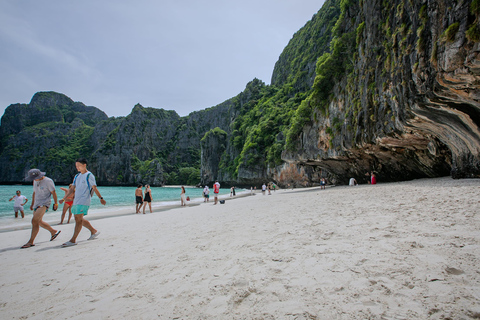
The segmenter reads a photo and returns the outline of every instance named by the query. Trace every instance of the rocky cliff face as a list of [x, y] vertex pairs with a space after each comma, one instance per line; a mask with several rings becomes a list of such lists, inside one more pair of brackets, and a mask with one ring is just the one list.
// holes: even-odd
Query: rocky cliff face
[[29, 104], [17, 104], [9, 106], [2, 117], [0, 129], [0, 181], [10, 183], [22, 181], [26, 173], [30, 168], [37, 167], [47, 171], [49, 176], [62, 181], [69, 181], [76, 170], [72, 161], [82, 154], [87, 154], [92, 151], [87, 142], [91, 137], [94, 125], [108, 118], [103, 112], [96, 108], [87, 106], [78, 102], [74, 102], [66, 96], [52, 92], [36, 93]]
[[[347, 183], [349, 176], [365, 181], [365, 173], [375, 171], [380, 180], [388, 181], [447, 175], [457, 178], [480, 176], [479, 85], [480, 46], [475, 36], [467, 38], [467, 30], [478, 30], [478, 11], [471, 1], [372, 1], [346, 2], [338, 19], [336, 32], [343, 56], [335, 56], [335, 48], [327, 58], [319, 60], [313, 94], [308, 101], [308, 119], [304, 122], [299, 134], [294, 135], [294, 146], [282, 154], [284, 160], [315, 172], [325, 168], [335, 183]], [[318, 93], [325, 89], [321, 76], [329, 76], [324, 71], [330, 63], [342, 64], [343, 73], [329, 78], [334, 84], [326, 95]], [[319, 178], [314, 174], [309, 177], [311, 183]]]
[[174, 111], [169, 111], [136, 105], [127, 117], [109, 118], [101, 111], [94, 107], [88, 107], [79, 102], [74, 102], [65, 95], [53, 92], [41, 92], [34, 95], [30, 103], [11, 105], [5, 111], [0, 128], [0, 182], [5, 183], [21, 183], [26, 173], [30, 168], [37, 167], [44, 171], [58, 183], [68, 183], [76, 173], [74, 162], [78, 157], [86, 157], [89, 161], [89, 166], [96, 176], [98, 183], [104, 185], [131, 185], [139, 183], [155, 185], [164, 185], [169, 178], [176, 184], [181, 170], [197, 177], [195, 181], [199, 182], [200, 152], [200, 140], [212, 125], [228, 128], [230, 119], [228, 115], [229, 105], [228, 101], [215, 107], [193, 113], [186, 117], [181, 117]]

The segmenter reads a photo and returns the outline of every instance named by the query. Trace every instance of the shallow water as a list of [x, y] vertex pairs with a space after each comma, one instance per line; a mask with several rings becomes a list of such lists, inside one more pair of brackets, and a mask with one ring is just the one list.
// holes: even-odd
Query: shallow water
[[[0, 185], [0, 230], [8, 228], [23, 227], [30, 224], [30, 220], [33, 214], [30, 208], [33, 189], [33, 185]], [[99, 186], [98, 188], [103, 198], [107, 201], [107, 205], [103, 206], [96, 195], [93, 196], [89, 213], [108, 210], [115, 208], [121, 209], [128, 208], [135, 208], [135, 191], [136, 187], [125, 187]], [[181, 189], [178, 187], [152, 187], [152, 208], [180, 204], [180, 195]], [[25, 218], [22, 219], [19, 211], [19, 218], [15, 219], [13, 208], [14, 201], [9, 201], [15, 194], [18, 189], [28, 200], [27, 204], [24, 206]], [[191, 198], [191, 202], [202, 202], [203, 188], [185, 187], [187, 196]], [[63, 205], [61, 204], [56, 212], [50, 209], [44, 216], [45, 221], [60, 221]], [[56, 185], [56, 192], [59, 200], [66, 194], [59, 187], [69, 188], [66, 186]], [[220, 195], [230, 194], [230, 189], [220, 189]], [[242, 191], [237, 188], [237, 192]]]

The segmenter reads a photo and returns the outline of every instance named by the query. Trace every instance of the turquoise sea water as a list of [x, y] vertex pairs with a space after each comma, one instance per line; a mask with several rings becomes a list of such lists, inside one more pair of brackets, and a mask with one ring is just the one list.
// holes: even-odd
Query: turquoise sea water
[[[29, 225], [32, 215], [30, 208], [33, 189], [33, 185], [0, 185], [0, 230], [7, 229]], [[136, 187], [123, 187], [99, 186], [98, 188], [102, 196], [107, 202], [106, 206], [101, 205], [97, 195], [93, 196], [90, 210], [93, 214], [97, 211], [117, 209], [132, 208], [132, 213], [135, 213], [135, 191]], [[180, 204], [180, 187], [151, 187], [153, 199], [152, 204], [152, 208], [157, 208], [164, 206]], [[7, 201], [15, 195], [16, 190], [20, 190], [25, 197], [29, 200], [24, 207], [25, 217], [26, 218], [22, 219], [19, 211], [19, 218], [15, 219], [13, 208], [14, 201]], [[204, 189], [200, 188], [185, 187], [187, 196], [191, 198], [191, 202], [203, 202], [202, 194]], [[63, 205], [60, 205], [56, 212], [50, 209], [44, 216], [44, 220], [48, 222], [60, 222]], [[56, 192], [59, 200], [66, 194], [59, 187], [67, 188], [67, 186], [56, 185]], [[230, 189], [220, 189], [220, 195], [230, 194]], [[211, 188], [211, 197], [214, 192]], [[237, 193], [242, 191], [236, 188]], [[66, 215], [68, 219], [68, 211]]]

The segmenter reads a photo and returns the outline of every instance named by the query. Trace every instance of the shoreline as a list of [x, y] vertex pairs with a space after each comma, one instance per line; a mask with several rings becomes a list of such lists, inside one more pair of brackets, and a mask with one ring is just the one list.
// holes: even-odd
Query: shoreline
[[33, 248], [18, 249], [30, 237], [30, 229], [0, 233], [0, 254], [3, 276], [0, 315], [1, 319], [86, 318], [123, 319], [342, 319], [475, 319], [480, 313], [480, 275], [478, 268], [480, 253], [480, 179], [454, 180], [450, 178], [436, 178], [384, 184], [334, 187], [323, 190], [312, 188], [278, 190], [271, 195], [235, 198], [223, 205], [198, 205], [169, 209], [157, 214], [135, 214], [95, 220], [93, 224], [101, 233], [97, 239], [88, 242], [89, 232], [84, 227], [75, 246], [66, 249], [59, 246], [73, 234], [74, 224], [63, 225], [62, 232], [55, 241], [49, 242], [50, 234], [41, 228]]
[[[97, 220], [124, 216], [135, 215], [135, 205], [126, 206], [110, 207], [107, 206], [89, 210], [89, 214], [86, 216], [89, 221], [93, 221]], [[148, 207], [145, 214], [153, 214], [171, 210], [177, 208], [181, 208], [180, 204], [180, 200], [178, 200], [178, 204], [173, 204], [174, 201], [166, 201], [152, 202], [152, 213], [150, 213]], [[0, 226], [0, 233], [22, 230], [31, 229], [31, 222], [30, 224], [31, 217], [25, 218], [16, 218], [18, 223], [15, 225]], [[57, 226], [70, 225], [67, 223], [59, 224], [60, 218], [62, 212], [60, 209], [55, 212], [55, 216], [48, 216], [42, 219], [53, 227]], [[247, 190], [237, 193], [236, 196], [231, 197], [227, 194], [219, 196], [219, 200], [228, 200], [228, 201], [248, 196], [255, 195], [255, 193], [251, 194]], [[209, 202], [205, 203], [201, 200], [204, 198], [196, 197], [187, 202], [187, 207], [198, 206], [203, 204], [212, 203], [213, 205], [213, 199]], [[70, 223], [71, 224], [75, 224], [73, 216]], [[65, 219], [68, 220], [68, 210]], [[143, 215], [142, 211], [139, 215]]]

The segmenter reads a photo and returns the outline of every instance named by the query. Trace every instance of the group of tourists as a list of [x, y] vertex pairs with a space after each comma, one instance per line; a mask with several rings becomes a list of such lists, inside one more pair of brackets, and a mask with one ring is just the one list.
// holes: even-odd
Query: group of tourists
[[[220, 183], [217, 181], [215, 181], [214, 185], [213, 183], [214, 195], [214, 204], [215, 206], [218, 202], [218, 197], [220, 190]], [[205, 185], [203, 190], [203, 194], [204, 202], [209, 202], [209, 196], [210, 190], [208, 186], [206, 185]], [[232, 190], [231, 188], [231, 192], [235, 192]]]
[[140, 213], [140, 212], [143, 206], [143, 214], [145, 214], [145, 212], [147, 204], [148, 204], [150, 212], [151, 214], [152, 212], [152, 208], [151, 203], [153, 200], [151, 189], [149, 184], [145, 185], [145, 191], [143, 191], [143, 185], [139, 184], [136, 190], [135, 189], [136, 214]]
[[[68, 247], [76, 245], [76, 241], [79, 234], [83, 227], [87, 228], [91, 233], [88, 240], [92, 240], [98, 237], [100, 232], [92, 226], [90, 222], [85, 218], [89, 209], [92, 195], [96, 194], [104, 206], [106, 203], [97, 188], [95, 177], [91, 172], [87, 170], [87, 160], [83, 158], [79, 158], [75, 163], [76, 168], [79, 173], [74, 177], [73, 182], [68, 189], [62, 188], [65, 192], [65, 196], [59, 201], [55, 190], [55, 185], [52, 179], [48, 178], [45, 172], [41, 172], [39, 169], [30, 169], [25, 180], [28, 181], [33, 181], [33, 193], [30, 208], [33, 212], [31, 236], [27, 243], [20, 247], [23, 249], [35, 246], [34, 241], [41, 227], [50, 232], [51, 236], [50, 241], [56, 240], [61, 231], [53, 228], [47, 223], [43, 219], [44, 214], [48, 211], [51, 206], [55, 212], [60, 204], [65, 203], [62, 215], [62, 224], [67, 210], [69, 209], [75, 220], [75, 226], [72, 238], [68, 241], [62, 244], [62, 247]], [[15, 204], [16, 212], [20, 211], [24, 218], [23, 206], [27, 203], [28, 199], [22, 195], [18, 190], [17, 194], [9, 200], [15, 200]], [[53, 207], [51, 204], [52, 197], [54, 202]]]

